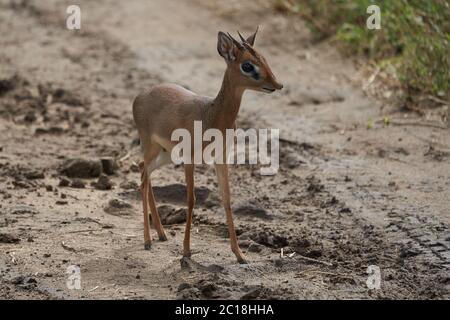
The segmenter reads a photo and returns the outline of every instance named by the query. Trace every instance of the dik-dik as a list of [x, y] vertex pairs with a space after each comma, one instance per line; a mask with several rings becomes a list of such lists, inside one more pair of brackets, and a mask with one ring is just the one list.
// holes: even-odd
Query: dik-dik
[[[234, 129], [236, 119], [240, 106], [243, 93], [247, 89], [270, 93], [282, 89], [283, 85], [277, 81], [264, 57], [253, 47], [258, 29], [246, 40], [239, 34], [241, 41], [237, 41], [229, 34], [218, 32], [217, 51], [227, 64], [220, 91], [215, 98], [198, 95], [176, 84], [163, 84], [155, 86], [138, 96], [133, 103], [133, 115], [138, 131], [144, 155], [144, 159], [142, 168], [141, 185], [144, 219], [144, 241], [145, 249], [149, 250], [151, 246], [150, 224], [148, 210], [150, 205], [151, 219], [161, 241], [168, 240], [160, 220], [152, 189], [150, 176], [153, 171], [163, 165], [171, 162], [171, 152], [177, 142], [171, 140], [172, 132], [179, 128], [187, 129], [193, 137], [194, 121], [202, 121], [203, 131], [212, 128], [220, 130], [224, 137], [227, 129]], [[230, 196], [228, 176], [228, 168], [226, 164], [215, 164], [219, 187], [226, 215], [229, 235], [231, 243], [231, 250], [236, 256], [239, 263], [247, 263], [239, 247], [234, 226], [230, 202]], [[187, 201], [188, 207], [184, 240], [183, 245], [183, 257], [190, 257], [191, 253], [190, 244], [190, 237], [193, 209], [195, 204], [194, 185], [194, 159], [189, 163], [184, 163], [185, 174], [187, 189]], [[192, 141], [192, 151], [195, 146]], [[226, 155], [226, 145], [223, 151]]]

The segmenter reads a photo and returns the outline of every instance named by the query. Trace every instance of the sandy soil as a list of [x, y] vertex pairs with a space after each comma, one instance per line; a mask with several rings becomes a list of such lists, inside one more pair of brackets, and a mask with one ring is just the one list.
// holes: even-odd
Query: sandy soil
[[[0, 0], [0, 298], [163, 299], [187, 298], [326, 299], [421, 299], [450, 298], [450, 141], [448, 128], [427, 126], [427, 119], [415, 119], [415, 115], [395, 109], [388, 111], [394, 125], [383, 126], [380, 102], [365, 96], [353, 62], [342, 58], [329, 42], [315, 43], [300, 19], [275, 14], [264, 0], [260, 5], [213, 1], [79, 1], [82, 9], [82, 30], [70, 31], [65, 28], [65, 10], [70, 1], [16, 1]], [[183, 234], [184, 176], [182, 168], [170, 165], [154, 173], [153, 181], [160, 211], [166, 215], [168, 242], [155, 241], [151, 251], [143, 251], [142, 218], [138, 187], [140, 154], [131, 114], [132, 99], [141, 91], [163, 81], [175, 82], [201, 94], [216, 95], [225, 65], [215, 50], [217, 30], [251, 32], [258, 23], [261, 27], [256, 46], [263, 52], [286, 90], [272, 95], [247, 92], [237, 123], [242, 128], [280, 128], [280, 173], [270, 177], [259, 176], [259, 166], [242, 165], [231, 168], [232, 199], [239, 239], [250, 264], [238, 265], [229, 247], [224, 212], [217, 197], [217, 185], [213, 169], [203, 165], [196, 169], [197, 202], [192, 238], [193, 260], [180, 264]], [[81, 290], [68, 290], [66, 269], [73, 264], [81, 268]], [[371, 291], [366, 284], [370, 264], [381, 269], [381, 289]], [[77, 158], [88, 159], [74, 167]], [[97, 180], [102, 170], [109, 174]]]

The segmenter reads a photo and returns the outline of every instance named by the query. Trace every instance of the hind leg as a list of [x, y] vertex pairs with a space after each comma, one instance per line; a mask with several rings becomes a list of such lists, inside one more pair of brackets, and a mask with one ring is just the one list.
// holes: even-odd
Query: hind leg
[[157, 210], [156, 204], [153, 192], [151, 182], [149, 177], [148, 184], [149, 184], [148, 193], [148, 202], [150, 207], [152, 224], [155, 228], [157, 232], [159, 240], [162, 241], [166, 241], [167, 239], [167, 235], [166, 237], [165, 231], [160, 220], [159, 214]]
[[152, 226], [156, 229], [160, 241], [166, 241], [167, 239], [163, 226], [160, 220], [159, 214], [156, 206], [156, 202], [154, 196], [152, 188], [150, 176], [153, 171], [158, 168], [166, 164], [171, 162], [170, 153], [164, 150], [160, 146], [160, 150], [156, 158], [152, 160], [147, 170], [149, 175], [148, 182], [149, 186], [148, 191], [148, 202], [150, 207], [151, 215]]
[[[150, 178], [151, 171], [148, 170], [151, 169], [151, 164], [154, 159], [156, 159], [161, 150], [160, 146], [156, 144], [152, 144], [145, 148], [144, 161], [142, 168], [141, 181], [141, 190], [143, 207], [144, 221], [144, 250], [150, 250], [151, 246], [150, 223], [148, 208], [148, 196], [151, 191]], [[152, 213], [152, 220], [155, 221], [155, 220]], [[153, 202], [154, 207], [154, 200], [152, 196]]]

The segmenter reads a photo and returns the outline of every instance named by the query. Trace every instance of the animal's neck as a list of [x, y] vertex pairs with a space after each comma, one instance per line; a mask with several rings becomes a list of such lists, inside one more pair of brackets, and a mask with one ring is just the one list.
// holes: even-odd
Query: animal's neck
[[234, 128], [234, 124], [239, 110], [243, 94], [245, 89], [242, 87], [238, 87], [232, 80], [231, 76], [231, 72], [227, 69], [224, 76], [221, 88], [217, 96], [214, 100], [211, 108], [212, 114], [213, 124], [216, 128], [221, 129]]

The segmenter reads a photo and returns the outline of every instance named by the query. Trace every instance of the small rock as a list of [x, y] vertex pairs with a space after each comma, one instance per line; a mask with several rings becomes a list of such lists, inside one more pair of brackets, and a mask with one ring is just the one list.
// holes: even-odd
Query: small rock
[[67, 205], [68, 203], [68, 201], [62, 200], [57, 200], [55, 203], [58, 205]]
[[28, 189], [34, 186], [30, 183], [19, 179], [17, 179], [12, 182], [15, 187], [18, 188]]
[[60, 178], [59, 186], [64, 187], [66, 187], [70, 185], [70, 180], [64, 177]]
[[131, 204], [123, 200], [119, 199], [111, 199], [108, 203], [104, 208], [104, 212], [114, 215], [130, 215], [132, 212], [132, 208], [133, 208]]
[[281, 248], [286, 246], [290, 243], [289, 242], [285, 235], [280, 234], [278, 231], [274, 231], [266, 230], [267, 231], [252, 232], [248, 232], [244, 233], [241, 237], [247, 236], [249, 238], [255, 242], [259, 244], [267, 247], [276, 248]]
[[111, 190], [113, 185], [111, 181], [107, 175], [103, 174], [102, 173], [97, 181], [98, 182], [93, 183], [93, 185], [96, 189], [101, 190]]
[[98, 160], [94, 160], [77, 158], [75, 159], [70, 159], [64, 162], [60, 170], [61, 172], [69, 177], [76, 178], [85, 178], [100, 177], [102, 170], [102, 162]]
[[109, 201], [109, 206], [114, 208], [119, 209], [132, 208], [132, 205], [129, 203], [123, 200], [119, 199], [113, 199]]
[[247, 248], [253, 243], [254, 243], [253, 241], [249, 240], [241, 240], [243, 241], [239, 241], [239, 246], [242, 248]]
[[30, 170], [25, 172], [24, 175], [25, 178], [31, 180], [40, 179], [44, 179], [45, 177], [44, 173], [39, 171], [34, 170]]
[[306, 161], [296, 154], [287, 154], [283, 162], [282, 162], [287, 168], [292, 169], [296, 168], [306, 163]]
[[410, 248], [402, 248], [399, 255], [400, 257], [405, 259], [406, 258], [414, 257], [421, 254], [420, 253], [420, 252], [414, 249]]
[[36, 279], [30, 277], [26, 282], [28, 284], [33, 284], [37, 283]]
[[217, 285], [214, 283], [209, 281], [205, 281], [198, 284], [198, 288], [201, 292], [206, 298], [214, 298], [218, 296], [218, 292], [217, 294], [218, 289]]
[[167, 205], [162, 205], [158, 207], [158, 213], [159, 213], [162, 224], [165, 225], [177, 224], [186, 222], [186, 210], [183, 208], [177, 209], [171, 206]]
[[138, 165], [134, 163], [132, 165], [131, 163], [130, 170], [133, 172], [140, 172], [140, 168], [139, 165]]
[[79, 95], [65, 89], [61, 88], [57, 88], [57, 89], [53, 91], [53, 101], [63, 103], [70, 106], [82, 106], [86, 104], [86, 101], [83, 100], [79, 98]]
[[14, 89], [18, 78], [14, 77], [10, 79], [0, 79], [0, 95], [2, 95]]
[[181, 291], [192, 287], [189, 283], [183, 282], [185, 283], [181, 283], [178, 287], [178, 291]]
[[37, 135], [50, 134], [54, 134], [56, 135], [61, 134], [65, 132], [65, 129], [61, 127], [57, 126], [53, 126], [49, 128], [40, 127], [36, 128], [35, 133]]
[[243, 300], [250, 300], [258, 298], [262, 290], [262, 287], [258, 286], [258, 287], [251, 290], [245, 294], [239, 299]]
[[73, 179], [70, 185], [72, 188], [76, 188], [81, 189], [85, 188], [85, 184], [84, 181], [83, 181], [79, 179]]
[[29, 113], [28, 111], [24, 117], [24, 121], [27, 122], [31, 123], [36, 121], [37, 119], [36, 115], [33, 111], [29, 111]]
[[321, 250], [319, 249], [310, 249], [312, 250], [308, 250], [305, 254], [305, 256], [309, 257], [310, 258], [320, 258], [323, 254]]
[[212, 192], [211, 192], [206, 199], [204, 205], [207, 208], [220, 207], [221, 205], [221, 200], [219, 196], [216, 193]]
[[103, 157], [105, 158], [101, 158], [101, 160], [103, 171], [105, 174], [110, 175], [114, 174], [117, 169], [118, 169], [118, 165], [114, 158], [110, 157]]
[[340, 213], [352, 213], [351, 209], [347, 207], [344, 207], [340, 209], [339, 212]]
[[251, 252], [258, 253], [262, 251], [263, 246], [257, 243], [253, 243], [248, 247], [248, 251]]
[[253, 205], [249, 204], [245, 204], [243, 205], [237, 206], [233, 208], [233, 213], [236, 215], [247, 216], [247, 217], [264, 219], [265, 220], [272, 220], [273, 216], [269, 214], [266, 210], [260, 207]]
[[129, 189], [135, 190], [139, 189], [139, 184], [134, 181], [125, 181], [120, 184], [120, 188], [127, 190], [131, 190]]
[[14, 235], [6, 233], [0, 233], [0, 243], [8, 243], [12, 244], [19, 243], [21, 239]]
[[52, 190], [53, 192], [53, 186], [49, 185], [46, 185], [45, 187], [47, 191], [51, 192]]
[[12, 284], [17, 285], [23, 284], [25, 280], [25, 277], [23, 276], [18, 276], [14, 278], [11, 281]]

